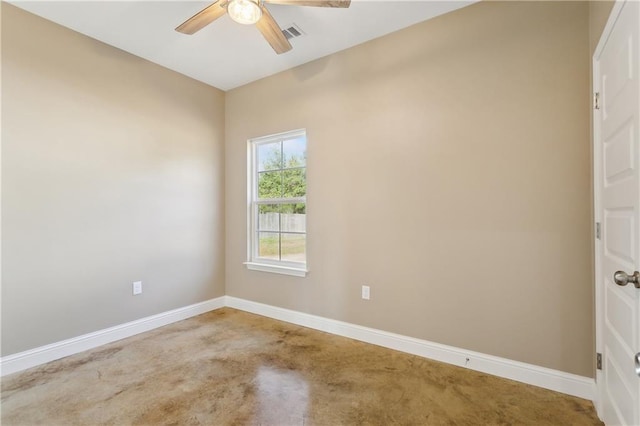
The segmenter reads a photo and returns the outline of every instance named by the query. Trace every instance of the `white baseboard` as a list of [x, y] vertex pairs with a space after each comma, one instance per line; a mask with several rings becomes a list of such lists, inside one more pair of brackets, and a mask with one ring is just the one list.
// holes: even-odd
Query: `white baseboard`
[[224, 296], [213, 299], [154, 315], [105, 329], [11, 355], [0, 358], [0, 376], [4, 376], [84, 351], [125, 338], [217, 309], [225, 306]]
[[341, 336], [412, 354], [485, 373], [556, 391], [593, 401], [595, 397], [595, 383], [594, 379], [534, 365], [467, 350], [370, 328], [299, 312], [250, 301], [225, 295], [225, 306], [245, 311]]
[[214, 299], [159, 314], [19, 353], [0, 358], [0, 376], [17, 372], [144, 332], [226, 306], [252, 313], [373, 344], [478, 371], [594, 401], [596, 394], [595, 380], [582, 376], [445, 345], [304, 313], [228, 296]]

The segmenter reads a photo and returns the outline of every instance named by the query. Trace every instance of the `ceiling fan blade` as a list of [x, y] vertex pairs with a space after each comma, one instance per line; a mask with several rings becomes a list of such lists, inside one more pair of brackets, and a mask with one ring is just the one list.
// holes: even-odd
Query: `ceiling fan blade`
[[262, 16], [256, 24], [256, 26], [266, 40], [271, 46], [277, 54], [282, 54], [292, 49], [292, 46], [282, 32], [281, 28], [269, 12], [266, 7], [262, 6]]
[[309, 6], [320, 7], [348, 8], [350, 6], [351, 0], [263, 0], [267, 3], [285, 5]]
[[177, 27], [175, 30], [185, 34], [193, 34], [214, 21], [226, 13], [228, 11], [221, 6], [222, 1], [216, 1], [193, 16]]

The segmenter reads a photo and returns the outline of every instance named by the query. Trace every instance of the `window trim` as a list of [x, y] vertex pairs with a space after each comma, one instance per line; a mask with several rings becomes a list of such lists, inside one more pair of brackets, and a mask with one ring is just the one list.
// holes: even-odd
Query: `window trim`
[[[247, 144], [247, 255], [245, 265], [247, 269], [252, 270], [304, 277], [309, 273], [307, 255], [307, 238], [305, 238], [305, 262], [294, 262], [261, 258], [257, 256], [258, 245], [256, 240], [258, 215], [257, 214], [257, 206], [261, 204], [269, 204], [290, 202], [296, 200], [307, 204], [307, 197], [300, 197], [281, 199], [260, 200], [257, 196], [257, 146], [264, 144], [278, 142], [284, 139], [292, 139], [304, 135], [306, 143], [306, 129], [302, 128], [290, 131], [249, 139]], [[309, 234], [305, 231], [305, 237]], [[305, 171], [307, 166], [305, 161]]]

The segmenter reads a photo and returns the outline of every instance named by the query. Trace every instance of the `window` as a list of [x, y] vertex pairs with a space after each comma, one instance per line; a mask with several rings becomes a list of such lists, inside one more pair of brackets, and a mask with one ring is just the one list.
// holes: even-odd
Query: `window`
[[304, 130], [298, 130], [249, 140], [249, 193], [248, 260], [245, 264], [250, 269], [300, 276], [305, 276], [307, 271], [306, 264], [306, 134]]

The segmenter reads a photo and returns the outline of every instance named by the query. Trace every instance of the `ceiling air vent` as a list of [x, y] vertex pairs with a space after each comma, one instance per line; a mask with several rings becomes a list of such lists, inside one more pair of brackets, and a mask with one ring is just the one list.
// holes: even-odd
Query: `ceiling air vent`
[[282, 31], [285, 36], [288, 40], [293, 38], [297, 38], [302, 36], [306, 34], [295, 24], [285, 26], [285, 29], [282, 29]]

